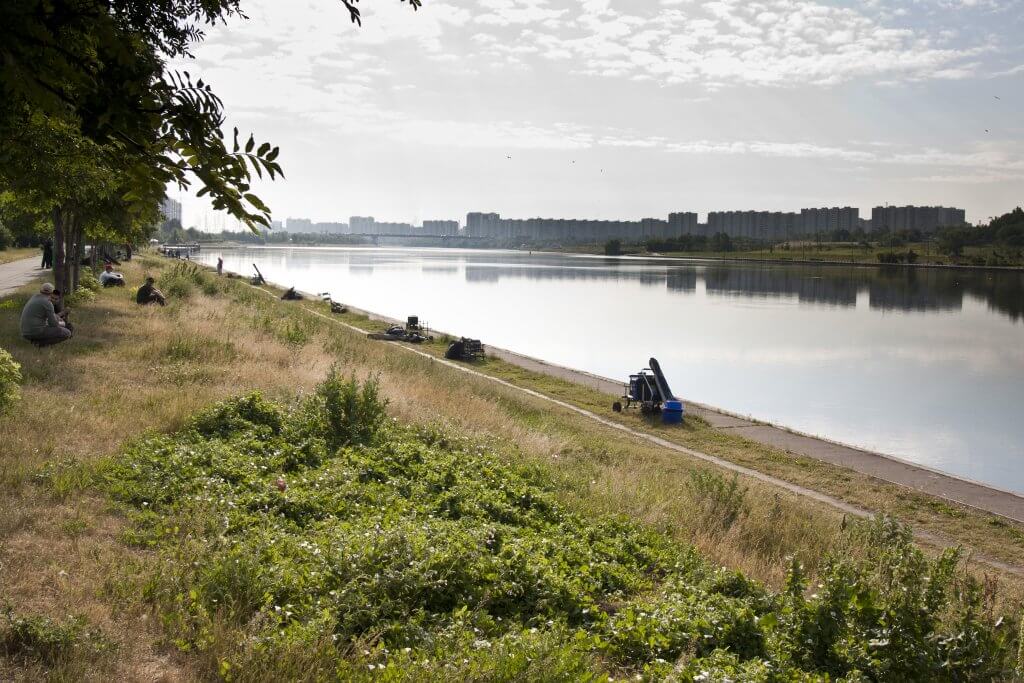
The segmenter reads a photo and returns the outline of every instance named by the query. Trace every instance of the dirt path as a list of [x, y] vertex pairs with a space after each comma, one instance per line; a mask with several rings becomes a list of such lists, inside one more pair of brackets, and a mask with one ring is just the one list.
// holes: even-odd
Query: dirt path
[[43, 271], [38, 266], [39, 258], [33, 257], [2, 264], [0, 264], [0, 297], [13, 292], [29, 281], [44, 275], [49, 275], [53, 271]]

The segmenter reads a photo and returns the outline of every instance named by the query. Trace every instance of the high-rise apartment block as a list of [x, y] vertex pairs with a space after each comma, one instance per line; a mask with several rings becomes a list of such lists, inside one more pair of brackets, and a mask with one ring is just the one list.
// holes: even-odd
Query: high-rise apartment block
[[668, 214], [669, 231], [672, 236], [690, 235], [698, 234], [698, 214], [691, 212], [677, 212]]
[[958, 227], [966, 224], [965, 211], [961, 209], [943, 207], [911, 206], [887, 206], [872, 208], [871, 227], [873, 231], [890, 231], [913, 230], [929, 233], [934, 232], [943, 227]]
[[287, 232], [292, 233], [308, 233], [313, 232], [312, 220], [305, 218], [289, 218], [285, 222]]
[[457, 236], [459, 233], [459, 225], [458, 221], [446, 220], [424, 220], [422, 224], [422, 232], [424, 235], [437, 236]]
[[653, 218], [646, 218], [636, 221], [531, 218], [527, 219], [506, 219], [495, 213], [471, 213], [467, 215], [466, 235], [471, 237], [512, 240], [601, 241], [615, 238], [641, 240], [674, 237], [682, 235], [687, 227], [692, 230], [696, 224], [696, 214], [672, 214], [669, 220]]
[[165, 197], [163, 201], [160, 204], [160, 212], [163, 217], [164, 221], [177, 220], [181, 225], [182, 217], [182, 206], [180, 202], [169, 197]]
[[287, 227], [290, 232], [320, 232], [365, 235], [426, 237], [449, 237], [462, 236], [518, 243], [536, 241], [548, 242], [591, 243], [617, 239], [637, 242], [655, 239], [677, 238], [688, 235], [705, 236], [724, 233], [730, 236], [766, 241], [791, 239], [841, 231], [914, 229], [932, 233], [940, 227], [966, 224], [964, 210], [941, 207], [875, 207], [870, 221], [860, 218], [858, 207], [803, 208], [798, 212], [763, 211], [710, 211], [706, 223], [699, 223], [697, 212], [672, 212], [666, 218], [644, 218], [637, 221], [539, 218], [517, 219], [504, 218], [498, 213], [471, 212], [467, 214], [464, 232], [460, 231], [459, 222], [450, 220], [424, 220], [421, 227], [406, 223], [376, 221], [373, 216], [352, 216], [347, 223], [312, 223], [307, 219], [288, 219]]

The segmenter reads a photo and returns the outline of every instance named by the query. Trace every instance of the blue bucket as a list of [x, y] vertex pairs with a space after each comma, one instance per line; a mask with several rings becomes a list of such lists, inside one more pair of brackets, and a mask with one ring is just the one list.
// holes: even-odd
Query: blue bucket
[[682, 401], [671, 400], [664, 403], [662, 414], [662, 420], [664, 424], [682, 424], [684, 412]]

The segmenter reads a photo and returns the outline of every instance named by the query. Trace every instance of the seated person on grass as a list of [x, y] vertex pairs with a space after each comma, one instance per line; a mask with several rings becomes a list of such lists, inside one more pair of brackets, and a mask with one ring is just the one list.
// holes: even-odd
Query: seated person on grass
[[125, 281], [122, 274], [114, 271], [111, 263], [106, 263], [104, 266], [104, 271], [100, 274], [99, 279], [100, 284], [104, 287], [121, 286], [125, 286]]
[[72, 330], [67, 327], [64, 322], [57, 317], [51, 297], [54, 291], [54, 285], [45, 282], [41, 287], [39, 293], [32, 296], [24, 307], [20, 320], [21, 334], [23, 338], [40, 347], [61, 343], [72, 337]]
[[154, 286], [155, 280], [153, 277], [147, 277], [144, 285], [139, 288], [136, 297], [136, 302], [141, 305], [145, 305], [157, 303], [162, 306], [166, 304], [166, 299], [162, 292]]

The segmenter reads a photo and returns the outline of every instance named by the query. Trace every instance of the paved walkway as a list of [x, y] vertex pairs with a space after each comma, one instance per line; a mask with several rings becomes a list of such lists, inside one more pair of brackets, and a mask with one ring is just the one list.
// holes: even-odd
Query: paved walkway
[[52, 271], [44, 271], [39, 268], [40, 257], [31, 257], [29, 258], [0, 265], [0, 297], [9, 294], [29, 282], [44, 275], [51, 275]]
[[[732, 432], [751, 440], [795, 454], [812, 458], [840, 466], [889, 482], [917, 490], [944, 499], [996, 514], [1020, 522], [1024, 522], [1024, 497], [929, 469], [900, 459], [803, 434], [769, 424], [754, 421], [707, 406], [686, 402], [687, 411], [706, 420], [714, 427]], [[614, 396], [622, 395], [623, 383], [555, 365], [488, 345], [488, 353], [520, 367], [591, 387]]]

